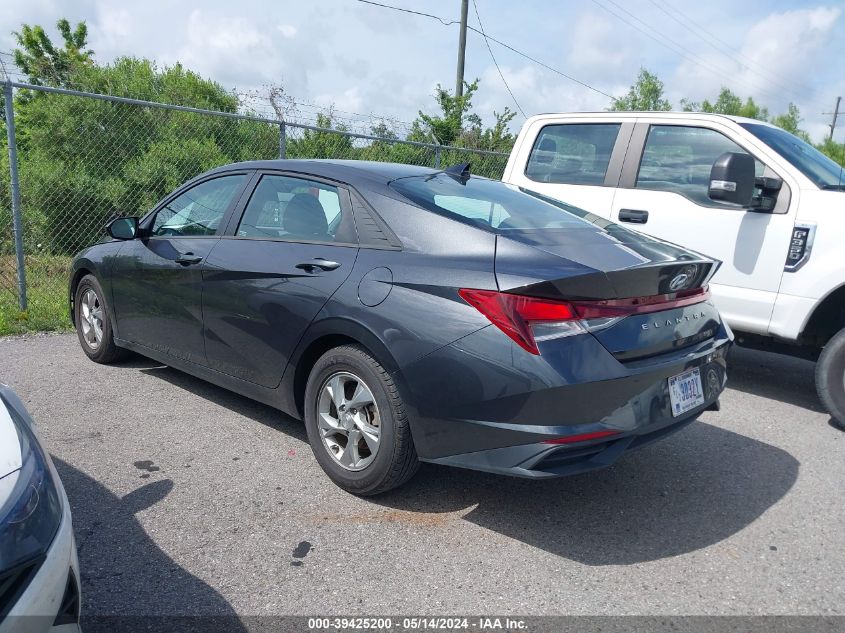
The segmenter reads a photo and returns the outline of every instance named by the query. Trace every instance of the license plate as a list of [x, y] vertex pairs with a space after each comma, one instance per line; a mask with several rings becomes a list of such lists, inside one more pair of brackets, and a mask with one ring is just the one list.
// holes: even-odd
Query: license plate
[[695, 368], [680, 374], [669, 378], [668, 381], [672, 414], [676, 417], [703, 404], [705, 399], [703, 392], [699, 369]]

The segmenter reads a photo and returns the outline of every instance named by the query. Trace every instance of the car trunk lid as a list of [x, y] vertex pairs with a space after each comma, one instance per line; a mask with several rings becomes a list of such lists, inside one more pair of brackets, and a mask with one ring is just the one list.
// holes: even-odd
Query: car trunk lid
[[583, 228], [560, 230], [507, 231], [498, 236], [495, 263], [497, 282], [502, 293], [558, 302], [571, 306], [585, 330], [589, 331], [620, 361], [634, 360], [693, 345], [714, 336], [720, 323], [718, 312], [708, 300], [707, 284], [720, 265], [718, 261], [664, 242], [609, 224], [603, 227], [586, 221]]

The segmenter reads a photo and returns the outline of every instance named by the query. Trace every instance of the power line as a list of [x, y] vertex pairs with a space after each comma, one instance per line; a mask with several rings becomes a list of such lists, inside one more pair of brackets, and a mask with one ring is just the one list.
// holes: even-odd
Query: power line
[[[721, 79], [725, 80], [724, 72], [698, 59], [696, 55], [682, 45], [662, 34], [632, 13], [612, 0], [605, 0], [657, 35], [650, 33], [596, 0], [591, 0], [594, 4], [623, 22], [656, 42], [662, 46], [671, 50], [683, 58], [709, 71]], [[780, 96], [759, 86], [754, 86], [758, 91], [776, 98]]]
[[435, 15], [408, 9], [380, 3], [369, 0], [356, 0], [359, 2], [376, 6], [416, 15], [435, 19], [441, 22], [445, 26], [460, 23], [455, 20], [448, 21], [445, 19]]
[[[745, 60], [748, 64], [752, 64], [751, 59], [744, 55], [734, 46], [719, 37], [694, 20], [687, 14], [676, 7], [672, 6], [668, 3], [664, 3], [668, 6], [676, 13], [685, 19], [696, 28], [699, 32], [704, 34], [721, 44], [730, 51], [736, 54], [737, 58]], [[780, 78], [757, 65], [757, 71], [768, 76], [776, 81], [780, 81]], [[808, 90], [808, 85], [799, 83], [796, 85]], [[655, 6], [666, 12], [665, 8], [658, 5]], [[655, 5], [654, 0], [649, 0]], [[790, 90], [795, 89], [790, 85]], [[781, 83], [782, 86], [786, 84]]]
[[[592, 91], [607, 97], [614, 101], [618, 99], [610, 94], [592, 86], [545, 63], [487, 34], [486, 38], [515, 53], [563, 77]], [[468, 29], [482, 35], [481, 31], [472, 27], [468, 27]]]
[[[720, 54], [730, 61], [738, 64], [740, 68], [761, 76], [764, 75], [768, 76], [770, 81], [774, 81], [783, 89], [797, 96], [795, 85], [788, 84], [776, 76], [761, 69], [755, 69], [739, 60], [739, 52], [726, 44], [721, 47], [714, 43], [713, 38], [717, 41], [721, 42], [702, 27], [695, 25], [696, 29], [691, 28], [685, 21], [669, 12], [665, 7], [655, 0], [649, 0], [650, 3], [675, 22], [679, 24], [690, 32], [695, 34]], [[682, 13], [676, 9], [672, 9], [684, 17]], [[687, 18], [690, 23], [694, 24], [691, 19]], [[724, 52], [726, 47], [729, 52]]]
[[527, 118], [506, 80], [499, 66], [491, 48], [483, 27], [482, 21], [481, 21], [477, 5], [476, 0], [472, 0], [474, 9], [479, 25], [480, 30], [491, 58], [502, 80], [502, 81], [511, 97], [522, 116]]
[[[541, 66], [546, 69], [588, 89], [616, 101], [616, 97], [584, 82], [525, 53], [489, 35], [484, 34], [478, 29], [468, 26], [468, 29], [526, 59]], [[456, 20], [448, 21], [443, 18], [429, 14], [410, 10], [385, 4], [377, 3], [370, 0], [356, 0], [356, 1], [389, 9], [431, 18], [435, 19], [447, 26], [453, 24], [458, 24]]]

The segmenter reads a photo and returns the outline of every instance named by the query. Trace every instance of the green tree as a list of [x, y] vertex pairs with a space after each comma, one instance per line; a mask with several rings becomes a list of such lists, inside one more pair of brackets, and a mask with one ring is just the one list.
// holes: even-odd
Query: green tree
[[826, 138], [824, 141], [816, 146], [820, 151], [841, 165], [845, 166], [845, 144], [836, 142]]
[[483, 128], [480, 118], [472, 121], [472, 125], [461, 134], [459, 146], [476, 148], [491, 151], [498, 151], [509, 152], [513, 147], [515, 140], [515, 135], [509, 131], [509, 123], [515, 118], [516, 114], [506, 106], [502, 113], [497, 112], [493, 113], [495, 121], [494, 126], [487, 128]]
[[757, 104], [752, 97], [748, 97], [745, 102], [728, 88], [723, 87], [716, 99], [712, 102], [706, 99], [701, 104], [682, 98], [681, 103], [683, 111], [692, 111], [716, 113], [734, 116], [739, 116], [766, 121], [769, 117], [768, 109]]
[[464, 90], [461, 96], [454, 95], [448, 90], [438, 84], [435, 91], [434, 98], [440, 110], [439, 114], [429, 115], [420, 110], [418, 118], [415, 122], [409, 138], [416, 141], [431, 142], [431, 135], [442, 145], [454, 145], [464, 131], [466, 124], [480, 124], [479, 117], [471, 112], [473, 96], [478, 89], [479, 80], [475, 79], [472, 83], [464, 82]]
[[[22, 199], [31, 252], [39, 250], [57, 254], [72, 254], [98, 237], [106, 220], [116, 214], [143, 214], [158, 200], [190, 177], [221, 164], [247, 159], [276, 157], [278, 153], [278, 127], [264, 123], [32, 91], [18, 91], [15, 108], [18, 131]], [[160, 70], [149, 60], [122, 57], [110, 65], [87, 65], [75, 69], [69, 78], [74, 85], [93, 92], [234, 112], [238, 101], [222, 87], [178, 65]]]
[[18, 46], [14, 52], [14, 64], [27, 76], [30, 83], [65, 87], [76, 71], [85, 66], [91, 66], [93, 62], [93, 51], [87, 48], [87, 26], [85, 22], [79, 22], [73, 29], [67, 19], [62, 18], [57, 21], [56, 26], [63, 41], [62, 47], [54, 44], [43, 28], [39, 25], [31, 26], [23, 23], [21, 30], [13, 33]]
[[800, 137], [805, 140], [809, 141], [809, 137], [807, 133], [799, 128], [802, 118], [799, 109], [795, 104], [789, 102], [787, 112], [776, 116], [771, 119], [771, 123], [795, 135]]
[[614, 100], [609, 109], [613, 111], [668, 111], [672, 109], [670, 102], [664, 97], [664, 83], [654, 74], [641, 67], [637, 78], [625, 96]]
[[331, 110], [327, 113], [318, 113], [316, 127], [321, 128], [317, 130], [304, 129], [300, 138], [295, 138], [289, 141], [287, 147], [287, 156], [291, 158], [335, 158], [352, 159], [357, 158], [358, 153], [352, 142], [352, 137], [332, 132], [348, 132], [347, 126], [340, 124], [336, 124], [333, 119], [333, 114]]

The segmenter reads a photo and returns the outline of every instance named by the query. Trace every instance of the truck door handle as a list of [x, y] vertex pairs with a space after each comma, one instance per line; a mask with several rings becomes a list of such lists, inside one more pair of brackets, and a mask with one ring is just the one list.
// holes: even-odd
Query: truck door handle
[[196, 264], [202, 261], [202, 257], [194, 255], [191, 251], [186, 253], [180, 253], [175, 260], [178, 263], [186, 266]]
[[619, 221], [624, 222], [640, 224], [644, 224], [647, 223], [649, 214], [648, 211], [631, 209], [619, 209]]
[[322, 258], [316, 258], [309, 262], [304, 262], [296, 265], [296, 268], [304, 270], [308, 272], [312, 272], [316, 269], [320, 269], [324, 271], [331, 271], [341, 267], [340, 263], [333, 261], [326, 260]]

